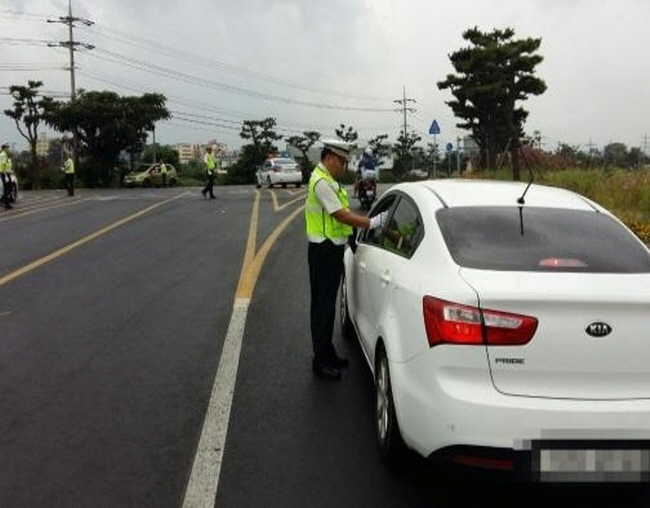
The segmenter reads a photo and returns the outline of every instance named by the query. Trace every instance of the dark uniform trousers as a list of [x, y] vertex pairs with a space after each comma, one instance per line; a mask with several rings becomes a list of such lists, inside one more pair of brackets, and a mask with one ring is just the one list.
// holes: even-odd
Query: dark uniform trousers
[[320, 243], [308, 242], [308, 257], [311, 297], [310, 317], [312, 341], [314, 354], [314, 363], [318, 365], [331, 365], [336, 355], [332, 342], [336, 310], [337, 296], [343, 269], [343, 263], [344, 245], [336, 245], [329, 240]]

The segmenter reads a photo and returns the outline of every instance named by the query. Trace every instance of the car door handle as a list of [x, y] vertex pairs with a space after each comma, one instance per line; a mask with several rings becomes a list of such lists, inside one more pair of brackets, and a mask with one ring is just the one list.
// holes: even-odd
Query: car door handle
[[359, 269], [363, 271], [365, 271], [366, 267], [366, 263], [364, 262], [359, 262], [358, 265]]
[[389, 272], [385, 272], [381, 275], [380, 279], [384, 285], [388, 285], [391, 281], [390, 273]]

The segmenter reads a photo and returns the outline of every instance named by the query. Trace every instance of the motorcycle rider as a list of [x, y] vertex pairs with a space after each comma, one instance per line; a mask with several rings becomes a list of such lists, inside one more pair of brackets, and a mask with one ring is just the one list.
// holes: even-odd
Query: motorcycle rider
[[364, 151], [364, 153], [357, 166], [357, 177], [354, 184], [354, 196], [359, 197], [359, 189], [361, 182], [368, 178], [371, 178], [377, 181], [377, 163], [371, 148], [367, 147]]

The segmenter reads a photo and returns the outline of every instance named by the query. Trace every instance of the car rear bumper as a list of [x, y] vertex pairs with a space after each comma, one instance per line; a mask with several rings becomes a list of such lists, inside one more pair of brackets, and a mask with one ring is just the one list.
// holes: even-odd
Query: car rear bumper
[[[403, 438], [406, 444], [424, 457], [437, 460], [444, 458], [460, 465], [482, 467], [494, 470], [502, 469], [528, 479], [562, 479], [553, 476], [553, 467], [539, 463], [555, 460], [559, 452], [548, 452], [553, 449], [574, 450], [582, 459], [594, 450], [604, 449], [611, 450], [631, 449], [644, 451], [631, 457], [632, 461], [641, 461], [636, 470], [616, 472], [610, 471], [613, 480], [635, 481], [634, 478], [647, 480], [650, 473], [650, 400], [618, 401], [602, 401], [555, 399], [503, 395], [494, 389], [490, 377], [484, 372], [469, 368], [439, 369], [441, 373], [433, 374], [431, 359], [427, 354], [406, 363], [389, 363], [397, 415]], [[568, 476], [580, 481], [580, 470]], [[599, 457], [603, 454], [597, 451], [591, 454]], [[626, 459], [633, 452], [623, 452]]]

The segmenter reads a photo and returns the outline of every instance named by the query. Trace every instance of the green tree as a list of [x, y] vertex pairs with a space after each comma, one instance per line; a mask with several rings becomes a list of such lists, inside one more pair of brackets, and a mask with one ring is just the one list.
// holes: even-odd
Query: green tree
[[614, 142], [616, 143], [611, 143], [605, 146], [603, 156], [605, 165], [622, 168], [628, 167], [628, 158], [629, 156], [627, 147], [624, 143]]
[[375, 158], [377, 162], [377, 167], [380, 167], [383, 162], [382, 158], [388, 157], [390, 154], [391, 148], [389, 143], [385, 143], [389, 136], [386, 134], [381, 134], [383, 135], [378, 135], [368, 141], [368, 145], [372, 150]]
[[288, 144], [298, 149], [301, 153], [299, 161], [304, 182], [307, 182], [313, 168], [314, 162], [310, 161], [308, 153], [311, 148], [320, 138], [321, 134], [315, 131], [305, 131], [302, 136], [292, 136], [286, 139]]
[[456, 99], [446, 102], [452, 109], [456, 117], [462, 120], [456, 127], [469, 130], [481, 151], [481, 165], [492, 169], [496, 167], [497, 154], [510, 151], [512, 161], [513, 179], [520, 180], [518, 157], [521, 137], [525, 134], [522, 129], [529, 112], [517, 106], [518, 102], [526, 100], [529, 95], [541, 95], [546, 89], [546, 84], [534, 74], [536, 66], [543, 61], [543, 57], [535, 53], [541, 45], [541, 38], [514, 39], [514, 30], [510, 28], [484, 33], [474, 27], [463, 32], [463, 38], [471, 43], [470, 47], [463, 48], [451, 54], [450, 59], [457, 74], [448, 74], [445, 80], [437, 83], [438, 89], [449, 89]]
[[149, 163], [153, 163], [155, 158], [156, 162], [163, 160], [165, 163], [174, 165], [178, 170], [180, 163], [178, 150], [171, 146], [167, 145], [160, 145], [156, 144], [156, 146], [150, 145], [145, 148], [141, 155], [141, 161]]
[[279, 150], [274, 143], [284, 137], [275, 133], [276, 119], [270, 117], [260, 121], [256, 120], [247, 120], [243, 122], [240, 133], [240, 137], [251, 142], [242, 147], [238, 161], [228, 168], [228, 176], [226, 180], [227, 183], [247, 184], [255, 182], [255, 173], [257, 169], [271, 153], [275, 153]]
[[338, 138], [354, 146], [358, 138], [358, 134], [356, 130], [352, 127], [344, 124], [340, 124], [340, 127], [335, 129], [335, 133]]
[[140, 97], [122, 97], [114, 92], [106, 91], [87, 91], [81, 90], [74, 101], [66, 102], [53, 102], [46, 118], [49, 124], [60, 132], [77, 132], [80, 143], [79, 147], [80, 155], [84, 160], [77, 173], [87, 186], [110, 185], [114, 175], [114, 168], [118, 163], [120, 152], [126, 149], [131, 155], [131, 160], [144, 146], [148, 132], [152, 130], [156, 121], [167, 119], [171, 116], [165, 105], [166, 100], [163, 95], [147, 93]]
[[393, 167], [393, 172], [395, 176], [401, 179], [413, 166], [414, 162], [414, 157], [413, 148], [422, 138], [416, 132], [406, 133], [402, 130], [399, 135], [396, 142], [393, 147], [393, 151], [396, 156]]
[[5, 115], [13, 119], [19, 133], [29, 143], [31, 160], [28, 166], [26, 177], [36, 189], [41, 186], [41, 170], [36, 151], [39, 124], [46, 122], [44, 116], [49, 108], [52, 101], [49, 97], [40, 96], [40, 87], [44, 85], [42, 81], [29, 80], [27, 86], [12, 85], [8, 88], [13, 99], [13, 109], [4, 110]]

